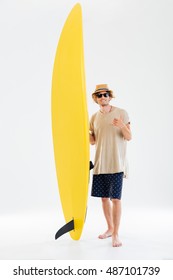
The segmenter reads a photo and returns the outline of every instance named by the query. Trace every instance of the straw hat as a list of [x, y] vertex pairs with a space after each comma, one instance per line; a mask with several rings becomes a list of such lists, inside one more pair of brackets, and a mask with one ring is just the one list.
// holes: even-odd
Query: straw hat
[[113, 96], [113, 91], [109, 89], [107, 84], [98, 84], [100, 85], [96, 85], [96, 88], [93, 94], [92, 92], [92, 95], [95, 95], [100, 92], [105, 91], [106, 91], [112, 94]]

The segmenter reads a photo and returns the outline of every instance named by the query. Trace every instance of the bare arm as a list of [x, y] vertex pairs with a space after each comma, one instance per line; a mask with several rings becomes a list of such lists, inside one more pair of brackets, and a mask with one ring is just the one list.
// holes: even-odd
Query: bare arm
[[95, 144], [95, 136], [94, 135], [90, 130], [89, 135], [90, 144], [93, 145]]
[[130, 128], [130, 124], [127, 124], [123, 126], [122, 125], [121, 130], [123, 135], [126, 140], [129, 141], [132, 139], [131, 129]]
[[121, 118], [119, 119], [114, 119], [112, 124], [115, 126], [120, 128], [122, 132], [124, 138], [128, 141], [130, 141], [132, 139], [132, 135], [130, 127], [130, 123], [126, 124], [124, 124]]

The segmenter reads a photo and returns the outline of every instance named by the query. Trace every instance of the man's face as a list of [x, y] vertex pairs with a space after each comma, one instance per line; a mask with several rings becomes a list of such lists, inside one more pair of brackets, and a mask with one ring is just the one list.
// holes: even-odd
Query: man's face
[[111, 99], [109, 95], [109, 92], [103, 91], [102, 91], [98, 93], [97, 96], [97, 103], [101, 106], [105, 106], [109, 105], [109, 103]]

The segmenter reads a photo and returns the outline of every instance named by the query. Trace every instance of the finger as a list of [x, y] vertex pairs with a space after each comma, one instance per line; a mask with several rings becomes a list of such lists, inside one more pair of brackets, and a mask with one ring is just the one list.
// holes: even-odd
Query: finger
[[113, 121], [114, 123], [118, 123], [118, 119], [114, 119]]

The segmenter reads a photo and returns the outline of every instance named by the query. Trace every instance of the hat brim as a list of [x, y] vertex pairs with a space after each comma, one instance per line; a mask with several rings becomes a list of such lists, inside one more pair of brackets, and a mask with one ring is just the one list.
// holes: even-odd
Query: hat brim
[[108, 92], [112, 94], [113, 96], [113, 91], [111, 90], [99, 90], [94, 92], [93, 91], [92, 95], [96, 95], [100, 93], [101, 92]]

